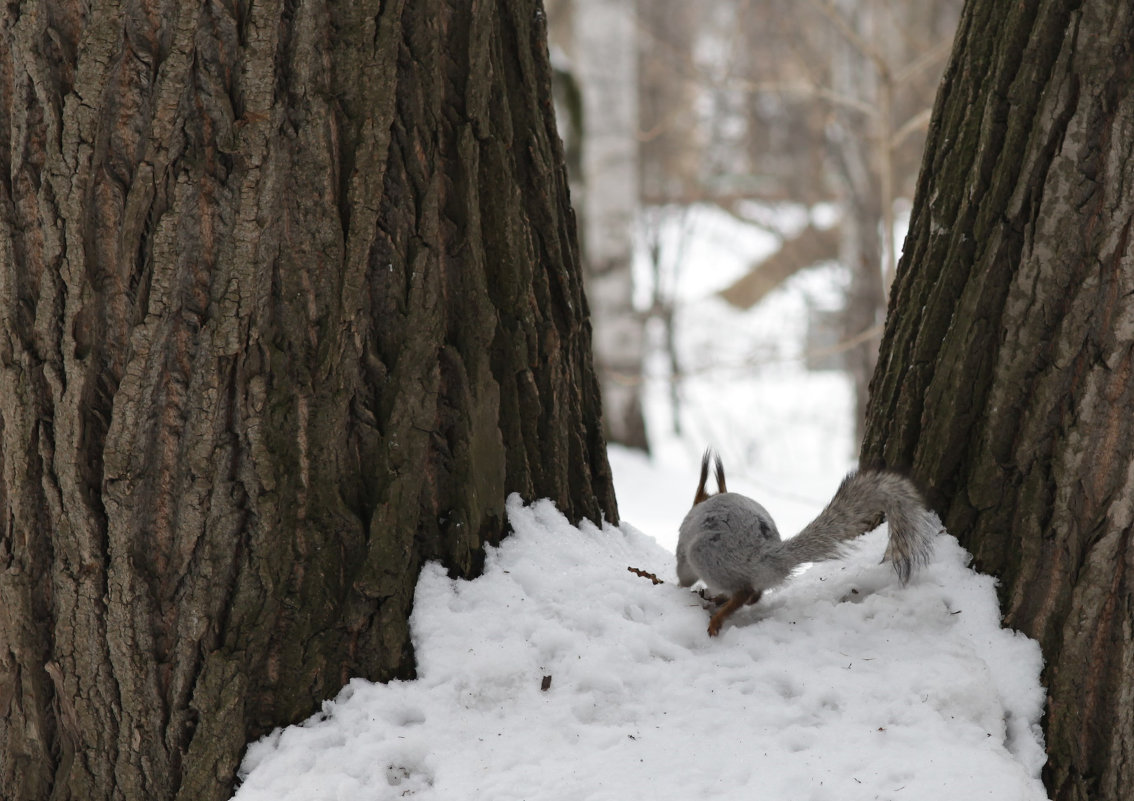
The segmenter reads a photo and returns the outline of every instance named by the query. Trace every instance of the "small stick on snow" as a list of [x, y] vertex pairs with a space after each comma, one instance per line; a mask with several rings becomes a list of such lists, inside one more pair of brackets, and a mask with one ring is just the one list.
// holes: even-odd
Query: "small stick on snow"
[[632, 573], [641, 577], [650, 579], [654, 585], [665, 583], [660, 579], [654, 574], [643, 570], [628, 566], [627, 570]]

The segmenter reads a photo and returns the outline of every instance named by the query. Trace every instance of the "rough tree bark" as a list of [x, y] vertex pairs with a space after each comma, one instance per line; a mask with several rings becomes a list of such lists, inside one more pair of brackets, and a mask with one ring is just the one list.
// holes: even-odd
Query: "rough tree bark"
[[382, 680], [413, 673], [407, 618], [422, 560], [439, 558], [458, 576], [477, 573], [485, 544], [505, 534], [505, 495], [550, 496], [571, 518], [616, 519], [564, 169], [552, 112], [543, 13], [538, 0], [477, 4], [439, 1], [9, 2], [0, 13], [0, 656], [0, 790], [5, 799], [226, 799], [245, 741], [309, 714], [353, 675]]
[[1134, 799], [1134, 439], [1130, 435], [1134, 385], [1134, 2], [1086, 3], [1058, 0], [1018, 3], [972, 0], [965, 6], [955, 47], [937, 102], [904, 255], [894, 289], [869, 411], [862, 460], [911, 469], [951, 529], [973, 553], [979, 568], [999, 575], [1005, 623], [1038, 639], [1046, 658], [1044, 680], [1049, 692], [1045, 781], [1054, 799]]

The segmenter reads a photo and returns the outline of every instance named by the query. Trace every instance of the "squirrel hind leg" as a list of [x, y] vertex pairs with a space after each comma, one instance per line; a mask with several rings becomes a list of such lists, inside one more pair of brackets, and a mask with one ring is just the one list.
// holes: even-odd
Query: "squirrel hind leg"
[[745, 605], [750, 605], [755, 603], [760, 599], [761, 591], [746, 589], [734, 593], [729, 599], [711, 618], [707, 630], [710, 637], [717, 636], [726, 618], [732, 615], [736, 610]]

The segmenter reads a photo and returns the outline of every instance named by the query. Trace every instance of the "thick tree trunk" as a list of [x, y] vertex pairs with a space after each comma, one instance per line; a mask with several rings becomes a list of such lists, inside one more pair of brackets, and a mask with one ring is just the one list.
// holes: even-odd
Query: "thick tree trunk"
[[552, 113], [543, 15], [539, 3], [387, 2], [9, 3], [0, 14], [0, 715], [0, 793], [6, 800], [227, 798], [245, 740], [310, 714], [351, 676], [385, 679], [413, 674], [407, 620], [419, 565], [436, 557], [462, 576], [477, 573], [485, 544], [503, 536], [505, 495], [550, 496], [571, 518], [616, 519], [563, 165]]
[[905, 253], [895, 285], [868, 417], [862, 460], [912, 469], [949, 527], [975, 555], [978, 567], [1000, 576], [1005, 623], [1039, 639], [1046, 657], [1048, 786], [1056, 799], [1134, 799], [1134, 439], [1130, 434], [1134, 384], [1134, 2], [1086, 3], [1052, 0], [1030, 3], [970, 0], [963, 13], [955, 49], [937, 102]]

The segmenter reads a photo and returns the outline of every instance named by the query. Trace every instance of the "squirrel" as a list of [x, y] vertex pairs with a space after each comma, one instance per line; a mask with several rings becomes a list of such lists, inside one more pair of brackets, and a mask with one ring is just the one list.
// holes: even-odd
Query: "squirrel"
[[[676, 551], [677, 576], [682, 587], [689, 587], [700, 578], [712, 592], [723, 595], [723, 606], [710, 618], [708, 636], [717, 636], [725, 619], [742, 606], [756, 603], [764, 591], [783, 582], [797, 565], [840, 557], [846, 541], [876, 528], [885, 519], [889, 524], [889, 542], [884, 559], [890, 560], [903, 586], [915, 568], [929, 561], [934, 537], [943, 530], [939, 518], [926, 505], [914, 484], [903, 476], [887, 470], [863, 470], [847, 474], [828, 506], [796, 536], [782, 542], [775, 523], [764, 507], [748, 497], [727, 491], [723, 463], [709, 448], [702, 458], [700, 479], [692, 508], [681, 523]], [[718, 494], [706, 492], [710, 458], [714, 458]]]

